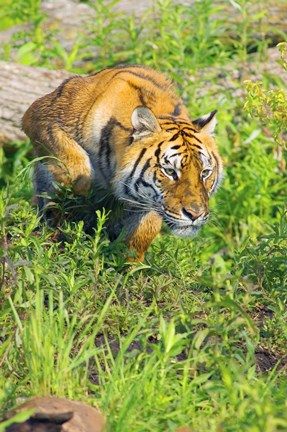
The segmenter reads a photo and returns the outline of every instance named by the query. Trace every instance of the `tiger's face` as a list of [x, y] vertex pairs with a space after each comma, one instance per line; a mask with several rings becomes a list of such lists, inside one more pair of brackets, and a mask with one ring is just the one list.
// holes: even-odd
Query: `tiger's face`
[[222, 178], [222, 165], [212, 133], [216, 124], [215, 111], [191, 123], [184, 119], [178, 119], [167, 116], [157, 119], [147, 107], [139, 107], [133, 112], [132, 123], [134, 128], [133, 141], [126, 152], [119, 175], [117, 176], [115, 185], [118, 198], [132, 208], [144, 211], [149, 211], [153, 210], [160, 214], [165, 222], [174, 234], [182, 237], [194, 235], [207, 220], [209, 216], [209, 198], [216, 190]]

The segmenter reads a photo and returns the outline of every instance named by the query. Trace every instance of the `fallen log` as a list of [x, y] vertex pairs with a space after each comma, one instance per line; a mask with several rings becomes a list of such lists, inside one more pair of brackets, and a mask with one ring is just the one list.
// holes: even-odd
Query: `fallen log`
[[[0, 61], [0, 145], [6, 144], [15, 141], [22, 141], [26, 139], [25, 133], [21, 130], [21, 120], [23, 115], [26, 110], [34, 100], [52, 91], [65, 79], [72, 75], [72, 74], [64, 70], [51, 70], [40, 67], [27, 66]], [[240, 98], [244, 97], [245, 91], [241, 81], [248, 79], [255, 81], [261, 81], [264, 74], [280, 77], [283, 86], [287, 84], [287, 74], [278, 62], [280, 58], [280, 54], [278, 48], [272, 48], [268, 50], [268, 60], [258, 63], [251, 54], [247, 65], [241, 65], [232, 61], [225, 66], [209, 68], [198, 71], [194, 76], [190, 76], [190, 81], [199, 83], [197, 95], [201, 97], [208, 93], [214, 97], [227, 91], [235, 97]], [[207, 84], [202, 85], [203, 81]]]
[[25, 135], [21, 128], [21, 120], [24, 113], [32, 102], [36, 99], [54, 90], [63, 80], [72, 75], [64, 70], [53, 71], [43, 68], [26, 66], [17, 64], [0, 61], [0, 145], [14, 141], [25, 140]]

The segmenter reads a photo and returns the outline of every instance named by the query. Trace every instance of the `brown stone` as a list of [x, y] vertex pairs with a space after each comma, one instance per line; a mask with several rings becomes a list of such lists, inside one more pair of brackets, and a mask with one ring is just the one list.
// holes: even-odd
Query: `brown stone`
[[29, 400], [4, 416], [5, 421], [18, 413], [33, 408], [34, 412], [29, 419], [22, 423], [14, 423], [7, 428], [5, 432], [104, 432], [105, 420], [101, 413], [94, 408], [85, 403], [76, 401], [68, 400], [63, 398], [49, 397], [36, 397]]
[[194, 430], [187, 426], [183, 426], [179, 427], [176, 431], [177, 432], [194, 432]]

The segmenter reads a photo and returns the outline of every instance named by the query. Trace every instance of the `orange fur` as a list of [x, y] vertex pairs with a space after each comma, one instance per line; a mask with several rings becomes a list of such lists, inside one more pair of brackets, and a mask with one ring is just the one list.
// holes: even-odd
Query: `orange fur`
[[127, 245], [135, 250], [140, 261], [144, 259], [144, 254], [159, 231], [164, 219], [178, 235], [189, 235], [205, 222], [208, 215], [208, 199], [222, 178], [222, 165], [212, 133], [215, 125], [214, 112], [191, 123], [184, 104], [174, 91], [172, 83], [165, 75], [144, 66], [113, 67], [87, 77], [75, 76], [65, 81], [53, 92], [35, 101], [23, 116], [23, 129], [30, 138], [37, 156], [45, 156], [44, 162], [36, 171], [36, 193], [53, 192], [53, 181], [72, 187], [76, 195], [84, 195], [91, 189], [95, 191], [99, 188], [107, 191], [125, 206], [122, 223], [127, 232]]

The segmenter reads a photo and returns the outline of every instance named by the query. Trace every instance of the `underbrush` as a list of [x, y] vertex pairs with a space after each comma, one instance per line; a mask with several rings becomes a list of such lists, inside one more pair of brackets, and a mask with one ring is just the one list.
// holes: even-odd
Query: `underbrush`
[[[218, 107], [217, 141], [225, 163], [225, 180], [211, 204], [212, 219], [195, 238], [182, 240], [164, 232], [155, 240], [148, 253], [145, 264], [133, 269], [123, 259], [125, 248], [121, 238], [112, 243], [108, 239], [105, 228], [109, 215], [104, 212], [98, 213], [98, 227], [93, 235], [85, 234], [82, 223], [63, 223], [57, 232], [41, 223], [31, 202], [32, 195], [31, 148], [29, 143], [13, 143], [13, 152], [9, 146], [1, 149], [1, 176], [0, 225], [1, 234], [0, 305], [0, 404], [2, 412], [11, 408], [19, 398], [35, 395], [54, 395], [84, 400], [101, 409], [107, 418], [109, 431], [175, 431], [178, 426], [188, 425], [195, 431], [230, 431], [273, 432], [287, 429], [286, 388], [287, 215], [286, 200], [286, 91], [270, 85], [274, 81], [265, 76], [263, 84], [246, 83], [249, 96], [237, 98], [227, 92], [214, 91], [215, 79], [205, 82], [210, 70], [201, 68], [220, 67], [230, 61], [247, 62], [251, 47], [257, 50], [257, 62], [268, 44], [264, 37], [254, 48], [253, 25], [259, 25], [265, 12], [249, 15], [248, 11], [257, 2], [235, 1], [240, 18], [237, 24], [221, 18], [222, 4], [207, 0], [195, 3], [194, 8], [178, 4], [172, 9], [170, 0], [157, 2], [144, 19], [114, 14], [113, 4], [100, 1], [91, 4], [97, 14], [86, 40], [84, 34], [67, 56], [53, 46], [56, 35], [50, 33], [48, 43], [41, 26], [45, 19], [38, 1], [21, 0], [35, 11], [28, 10], [25, 16], [31, 32], [15, 38], [16, 50], [11, 44], [5, 52], [16, 52], [21, 61], [27, 64], [50, 66], [58, 62], [71, 70], [83, 72], [122, 62], [144, 63], [169, 72], [178, 83], [190, 112], [196, 117]], [[232, 30], [233, 39], [228, 44], [223, 35]], [[194, 81], [190, 78], [195, 70], [202, 78]], [[18, 19], [16, 5], [11, 18]]]

